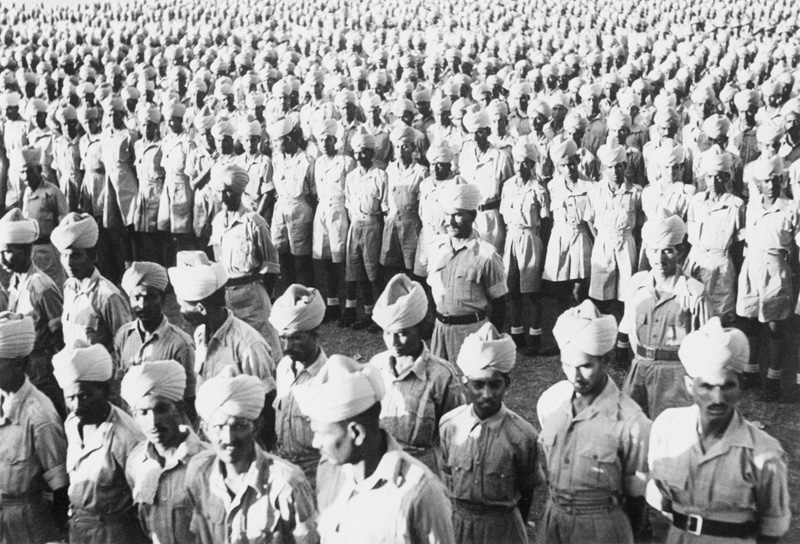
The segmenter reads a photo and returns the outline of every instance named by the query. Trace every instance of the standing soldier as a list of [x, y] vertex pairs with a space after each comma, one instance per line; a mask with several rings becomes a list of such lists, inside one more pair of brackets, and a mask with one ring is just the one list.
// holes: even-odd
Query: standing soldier
[[227, 276], [226, 291], [226, 303], [234, 315], [256, 329], [269, 344], [276, 359], [280, 356], [280, 343], [277, 333], [268, 320], [271, 310], [271, 304], [266, 285], [272, 286], [279, 271], [278, 255], [270, 240], [269, 229], [265, 221], [257, 212], [249, 210], [241, 200], [249, 179], [243, 168], [234, 164], [212, 168], [210, 188], [216, 191], [224, 209], [213, 218], [210, 244], [214, 249], [216, 260], [226, 268]]
[[28, 357], [25, 372], [33, 385], [50, 398], [57, 412], [63, 419], [67, 415], [63, 395], [53, 375], [52, 357], [60, 348], [63, 342], [61, 321], [63, 312], [63, 298], [60, 290], [49, 277], [40, 270], [32, 260], [33, 250], [39, 231], [36, 221], [23, 218], [19, 209], [13, 209], [0, 220], [0, 261], [4, 269], [10, 272], [8, 308], [11, 312], [29, 316], [33, 319], [36, 336], [32, 350]]
[[479, 189], [473, 184], [460, 184], [447, 187], [440, 195], [440, 203], [445, 214], [446, 233], [435, 238], [431, 243], [429, 255], [428, 279], [435, 307], [436, 317], [431, 348], [433, 355], [451, 361], [455, 361], [465, 338], [477, 330], [490, 318], [495, 327], [502, 329], [506, 308], [507, 282], [502, 260], [491, 244], [482, 240], [473, 229], [481, 194]]
[[66, 105], [59, 108], [56, 112], [56, 118], [60, 127], [61, 135], [54, 140], [53, 159], [53, 166], [56, 171], [61, 191], [66, 197], [69, 210], [74, 211], [79, 209], [80, 190], [82, 183], [83, 175], [80, 167], [82, 161], [78, 128], [77, 112], [73, 106]]
[[338, 320], [341, 316], [338, 294], [346, 253], [346, 245], [349, 222], [346, 206], [345, 182], [347, 175], [355, 169], [356, 165], [353, 157], [337, 154], [337, 144], [341, 131], [339, 123], [332, 119], [315, 123], [313, 127], [314, 135], [323, 151], [314, 163], [314, 184], [318, 193], [319, 203], [316, 210], [313, 227], [313, 258], [324, 262], [327, 282], [327, 303], [325, 321]]
[[383, 329], [383, 335], [387, 350], [374, 356], [369, 363], [379, 369], [384, 381], [385, 395], [381, 405], [381, 426], [396, 439], [404, 450], [422, 462], [435, 473], [439, 474], [434, 448], [439, 445], [439, 422], [445, 414], [465, 403], [459, 376], [452, 364], [431, 354], [421, 336], [427, 315], [428, 299], [420, 283], [412, 282], [405, 274], [398, 274], [392, 278], [376, 303], [373, 320]]
[[[509, 293], [509, 305], [511, 336], [518, 348], [526, 355], [535, 355], [540, 352], [542, 331], [541, 326], [542, 313], [541, 290], [544, 249], [541, 237], [542, 226], [548, 231], [550, 215], [548, 194], [535, 173], [536, 163], [540, 158], [535, 144], [520, 140], [512, 148], [516, 174], [503, 185], [500, 211], [507, 228], [507, 233], [503, 257]], [[523, 322], [526, 306], [530, 317], [527, 343]]]
[[245, 193], [250, 199], [255, 210], [270, 224], [272, 220], [272, 210], [270, 204], [270, 193], [274, 192], [273, 175], [273, 166], [270, 157], [262, 153], [262, 140], [263, 130], [261, 124], [257, 121], [252, 121], [240, 126], [240, 137], [243, 141], [245, 152], [238, 156], [236, 161], [248, 173], [249, 181]]
[[[61, 420], [47, 397], [34, 386], [24, 372], [26, 361], [35, 344], [36, 333], [33, 318], [3, 311], [0, 318], [0, 470], [3, 474], [0, 489], [3, 504], [0, 519], [0, 534], [4, 543], [43, 544], [62, 539], [66, 523], [69, 504], [67, 490], [69, 483], [66, 466], [67, 456], [67, 444]], [[45, 492], [52, 492], [52, 504], [48, 504], [44, 496]]]
[[277, 452], [280, 457], [300, 467], [313, 488], [316, 484], [316, 473], [320, 458], [319, 452], [312, 446], [313, 435], [308, 421], [298, 407], [294, 394], [295, 388], [317, 376], [327, 360], [327, 356], [318, 344], [319, 334], [318, 328], [325, 316], [325, 303], [320, 292], [294, 283], [276, 301], [269, 319], [280, 336], [283, 355], [277, 366], [275, 379], [277, 395], [275, 399]]
[[646, 496], [650, 505], [667, 515], [672, 523], [667, 542], [776, 542], [788, 531], [790, 522], [787, 456], [779, 442], [743, 417], [737, 408], [741, 392], [741, 377], [748, 363], [750, 352], [746, 336], [736, 329], [724, 329], [718, 319], [712, 318], [705, 326], [685, 338], [678, 352], [686, 372], [684, 379], [694, 401], [694, 406], [667, 410], [654, 421], [650, 437], [649, 455], [650, 477]]
[[536, 431], [532, 425], [506, 407], [503, 400], [511, 382], [509, 375], [515, 364], [517, 346], [507, 334], [500, 335], [491, 323], [486, 323], [481, 329], [467, 337], [457, 362], [463, 374], [471, 403], [455, 409], [444, 416], [440, 424], [441, 443], [440, 452], [441, 471], [453, 505], [453, 523], [456, 542], [464, 544], [491, 544], [497, 542], [508, 544], [528, 544], [526, 522], [532, 505], [534, 488], [542, 483]]
[[138, 115], [143, 137], [134, 142], [135, 162], [139, 185], [139, 191], [134, 203], [133, 218], [133, 232], [132, 240], [135, 260], [156, 262], [165, 266], [171, 258], [170, 252], [163, 233], [157, 231], [158, 216], [165, 177], [165, 170], [163, 166], [163, 154], [160, 130], [161, 112], [154, 104], [149, 107], [141, 109]]
[[67, 441], [67, 467], [70, 479], [69, 496], [71, 507], [69, 541], [96, 544], [142, 544], [150, 542], [141, 531], [130, 488], [125, 478], [125, 467], [131, 450], [144, 438], [133, 419], [122, 410], [109, 402], [113, 364], [110, 355], [102, 345], [88, 345], [80, 341], [56, 354], [53, 361], [55, 375], [63, 391], [70, 413], [65, 422]]
[[53, 129], [48, 124], [47, 102], [40, 98], [35, 98], [28, 103], [27, 109], [29, 113], [29, 120], [33, 126], [27, 136], [30, 146], [34, 147], [41, 150], [41, 156], [42, 174], [45, 180], [53, 184], [59, 184], [52, 166], [53, 158], [53, 149], [54, 141], [57, 135]]
[[21, 116], [20, 108], [21, 96], [17, 93], [13, 91], [0, 94], [0, 98], [6, 118], [2, 120], [2, 135], [4, 148], [9, 161], [7, 182], [5, 198], [5, 209], [16, 207], [21, 207], [24, 188], [22, 176], [24, 164], [18, 161], [23, 157], [15, 151], [28, 145], [28, 132], [32, 129], [32, 124]]
[[186, 416], [185, 389], [187, 378], [184, 367], [175, 360], [145, 362], [131, 369], [122, 381], [122, 397], [128, 405], [145, 439], [133, 448], [127, 458], [125, 473], [138, 513], [143, 532], [158, 544], [195, 544], [191, 533], [192, 509], [187, 489], [186, 473], [188, 464], [194, 456], [208, 449], [191, 428], [183, 424]]
[[[100, 225], [102, 225], [105, 207], [106, 179], [105, 167], [102, 161], [102, 128], [100, 116], [100, 111], [96, 108], [82, 108], [78, 113], [78, 117], [85, 133], [80, 140], [80, 166], [82, 173], [82, 180], [78, 201], [70, 205], [74, 206], [68, 211], [79, 211], [83, 213], [90, 213]], [[103, 240], [108, 237], [102, 231], [99, 239]]]
[[598, 542], [605, 543], [632, 544], [646, 526], [645, 488], [647, 481], [647, 447], [651, 423], [633, 400], [620, 391], [606, 371], [613, 360], [618, 324], [613, 316], [600, 314], [595, 306], [587, 300], [558, 317], [553, 333], [561, 351], [561, 364], [567, 379], [556, 384], [543, 393], [537, 404], [537, 411], [542, 430], [539, 438], [545, 457], [550, 494], [540, 526], [537, 541], [562, 544]]
[[635, 354], [634, 360], [622, 390], [641, 406], [646, 415], [654, 420], [664, 409], [690, 405], [690, 399], [683, 383], [683, 370], [679, 362], [677, 350], [686, 335], [702, 326], [709, 317], [703, 284], [687, 275], [678, 264], [683, 256], [683, 242], [686, 231], [685, 223], [678, 217], [673, 215], [665, 219], [652, 219], [645, 224], [642, 231], [643, 242], [647, 247], [646, 255], [650, 262], [650, 270], [637, 273], [630, 281], [624, 296], [625, 312], [619, 331], [628, 334]]

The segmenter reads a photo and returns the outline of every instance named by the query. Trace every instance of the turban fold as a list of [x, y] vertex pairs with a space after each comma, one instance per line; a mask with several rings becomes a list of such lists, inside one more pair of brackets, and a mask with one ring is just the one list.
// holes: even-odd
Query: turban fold
[[732, 157], [730, 153], [717, 153], [716, 150], [708, 150], [700, 155], [700, 171], [701, 175], [709, 175], [721, 172], [731, 172], [733, 161]]
[[236, 164], [215, 164], [212, 168], [210, 174], [210, 185], [212, 189], [219, 191], [229, 189], [239, 194], [243, 194], [249, 182], [249, 176], [246, 170], [242, 167]]
[[597, 156], [603, 166], [614, 166], [628, 161], [625, 148], [619, 145], [615, 146], [612, 146], [605, 144], [598, 149]]
[[365, 149], [374, 149], [376, 144], [374, 136], [365, 130], [360, 130], [354, 134], [350, 141], [350, 144], [354, 152], [359, 152]]
[[621, 111], [619, 108], [615, 107], [609, 112], [606, 123], [609, 129], [614, 130], [619, 130], [623, 128], [631, 128], [631, 116]]
[[139, 401], [146, 396], [150, 395], [162, 397], [173, 402], [183, 400], [187, 380], [185, 369], [181, 364], [173, 360], [165, 360], [163, 361], [146, 361], [141, 364], [131, 366], [121, 382], [121, 396], [133, 410]]
[[71, 249], [87, 249], [94, 248], [97, 243], [99, 232], [98, 227], [93, 217], [87, 213], [81, 214], [73, 212], [65, 216], [57, 227], [51, 232], [51, 241], [56, 248], [61, 252]]
[[430, 147], [426, 154], [426, 158], [431, 165], [438, 163], [452, 163], [454, 159], [454, 154], [450, 147], [444, 144], [439, 144]]
[[731, 370], [738, 373], [744, 372], [749, 362], [750, 356], [750, 346], [746, 335], [741, 331], [735, 328], [724, 328], [719, 318], [715, 316], [709, 319], [702, 327], [686, 336], [681, 344], [678, 354], [687, 374], [693, 378], [701, 378], [705, 376], [713, 376], [724, 370]]
[[551, 159], [555, 165], [557, 165], [566, 161], [571, 157], [577, 154], [578, 149], [576, 143], [570, 138], [551, 145], [550, 154]]
[[289, 134], [294, 127], [294, 125], [291, 119], [285, 117], [281, 117], [274, 122], [267, 126], [267, 132], [272, 140], [276, 140]]
[[754, 106], [758, 107], [760, 100], [758, 92], [750, 89], [746, 89], [738, 92], [734, 96], [734, 104], [739, 111], [742, 112], [747, 110]]
[[662, 167], [670, 167], [681, 164], [685, 161], [685, 153], [684, 149], [681, 145], [674, 142], [674, 140], [670, 140], [665, 142], [655, 149], [654, 157], [654, 163]]
[[389, 282], [374, 306], [372, 318], [384, 331], [397, 331], [412, 327], [423, 321], [427, 313], [428, 301], [422, 285], [409, 279], [405, 274], [400, 273], [394, 276]]
[[186, 110], [186, 106], [179, 102], [170, 102], [164, 107], [163, 114], [164, 112], [164, 117], [168, 119], [174, 117], [178, 117], [183, 118], [185, 114]]
[[489, 118], [488, 113], [484, 110], [477, 111], [472, 111], [465, 114], [463, 120], [464, 127], [471, 133], [475, 133], [480, 129], [489, 127]]
[[768, 159], [760, 158], [755, 161], [752, 173], [754, 180], [758, 181], [770, 179], [774, 177], [783, 175], [783, 160], [778, 156]]
[[526, 113], [531, 119], [537, 116], [541, 116], [545, 118], [549, 118], [552, 112], [550, 107], [547, 103], [542, 100], [533, 100], [529, 105]]
[[264, 407], [266, 391], [263, 382], [254, 376], [241, 374], [237, 376], [231, 376], [232, 367], [226, 367], [231, 369], [205, 381], [198, 390], [195, 404], [197, 412], [204, 421], [209, 422], [218, 411], [228, 417], [240, 417], [251, 421], [257, 419]]
[[702, 129], [708, 137], [714, 139], [726, 136], [730, 127], [730, 121], [725, 115], [715, 114], [707, 118], [703, 123]]
[[686, 234], [686, 226], [683, 220], [675, 214], [665, 218], [654, 218], [647, 221], [642, 228], [642, 239], [648, 248], [662, 248], [681, 244]]
[[201, 301], [223, 287], [227, 280], [227, 272], [224, 265], [210, 261], [204, 252], [196, 251], [182, 251], [177, 254], [177, 262], [178, 266], [170, 268], [168, 272], [170, 280], [173, 286], [177, 297], [185, 301]]
[[155, 263], [138, 261], [133, 263], [126, 271], [123, 276], [121, 284], [125, 292], [130, 294], [134, 288], [140, 285], [144, 285], [152, 287], [160, 291], [165, 291], [168, 284], [168, 276], [165, 268], [160, 265]]
[[66, 347], [53, 356], [53, 372], [61, 388], [80, 382], [105, 382], [112, 378], [113, 366], [111, 357], [107, 350], [100, 344], [91, 345], [78, 340], [74, 345]]
[[482, 370], [490, 370], [508, 374], [514, 367], [516, 360], [516, 345], [510, 335], [506, 334], [501, 335], [493, 325], [487, 322], [477, 331], [467, 336], [463, 343], [456, 362], [466, 378]]
[[539, 160], [539, 153], [535, 144], [531, 143], [526, 143], [523, 139], [519, 139], [514, 145], [512, 149], [512, 156], [514, 160], [520, 162], [526, 159], [534, 161]]
[[468, 183], [466, 184], [460, 184], [450, 185], [441, 191], [439, 198], [442, 207], [444, 211], [455, 210], [477, 210], [481, 199], [480, 191], [477, 186]]
[[19, 208], [15, 208], [5, 214], [0, 221], [0, 247], [5, 247], [10, 244], [32, 244], [39, 236], [39, 226], [37, 220], [26, 219]]
[[784, 136], [785, 132], [783, 127], [772, 122], [768, 121], [758, 127], [756, 131], [756, 139], [758, 143], [767, 144], [771, 144], [777, 142]]
[[579, 305], [568, 310], [559, 316], [553, 329], [553, 334], [561, 350], [574, 349], [592, 356], [602, 356], [614, 349], [618, 332], [616, 320], [612, 315], [602, 315], [590, 300], [586, 300]]
[[404, 143], [412, 144], [415, 143], [416, 135], [414, 129], [403, 124], [402, 126], [398, 126], [391, 131], [390, 136], [390, 140], [393, 146], [397, 149]]
[[42, 149], [38, 147], [28, 146], [14, 150], [12, 153], [12, 162], [13, 162], [21, 166], [36, 165], [41, 165], [42, 157]]
[[326, 308], [322, 295], [316, 288], [309, 288], [299, 284], [292, 284], [273, 304], [269, 320], [278, 333], [291, 333], [316, 329], [322, 322]]
[[312, 132], [317, 141], [320, 142], [324, 141], [329, 136], [337, 136], [339, 129], [339, 125], [337, 121], [333, 119], [325, 119], [327, 120], [322, 120], [315, 123], [312, 128]]
[[29, 356], [33, 349], [35, 340], [35, 334], [34, 323], [32, 317], [5, 311], [0, 314], [0, 358], [4, 358], [11, 359]]
[[330, 423], [342, 422], [361, 414], [382, 400], [385, 392], [383, 379], [378, 368], [371, 365], [363, 365], [348, 357], [340, 355], [333, 355], [327, 361], [315, 378], [299, 386], [295, 387], [293, 391], [299, 407], [306, 416], [313, 420]]

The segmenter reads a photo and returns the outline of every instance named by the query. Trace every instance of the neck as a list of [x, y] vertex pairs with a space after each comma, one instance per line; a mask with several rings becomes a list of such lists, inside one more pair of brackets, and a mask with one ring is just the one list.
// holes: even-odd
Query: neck
[[153, 316], [150, 320], [150, 318], [139, 319], [139, 322], [142, 328], [147, 332], [152, 334], [161, 324], [163, 321], [164, 317], [162, 313], [160, 313], [156, 316]]
[[358, 464], [354, 465], [355, 471], [355, 477], [358, 482], [370, 477], [374, 473], [388, 449], [387, 441], [382, 431], [381, 432], [377, 426], [373, 432], [367, 434], [364, 443], [361, 447], [362, 453], [361, 460]]
[[762, 196], [762, 204], [766, 206], [770, 206], [774, 205], [777, 200], [777, 196], [770, 197], [764, 196]]
[[25, 375], [21, 369], [14, 369], [9, 372], [7, 376], [0, 385], [0, 390], [9, 394], [15, 393], [23, 386], [25, 379]]
[[236, 476], [241, 476], [246, 475], [255, 459], [255, 445], [253, 442], [251, 451], [244, 458], [232, 463], [224, 463], [226, 474]]
[[313, 364], [319, 356], [321, 352], [321, 348], [318, 346], [316, 346], [311, 357], [301, 359], [292, 357], [292, 360], [301, 364], [306, 368]]
[[227, 308], [221, 307], [219, 308], [215, 308], [209, 312], [207, 321], [205, 322], [206, 327], [205, 331], [207, 339], [211, 338], [216, 331], [224, 324], [228, 316]]
[[169, 459], [180, 445], [187, 437], [189, 433], [185, 428], [181, 433], [177, 434], [173, 442], [168, 444], [152, 443], [157, 453], [164, 459]]
[[586, 406], [591, 405], [602, 392], [606, 386], [608, 381], [608, 376], [609, 375], [605, 374], [602, 380], [595, 389], [585, 394], [575, 392], [575, 399], [579, 401], [582, 405]]
[[709, 420], [701, 416], [700, 427], [701, 438], [719, 438], [724, 434], [733, 418], [734, 412], [732, 412], [725, 420]]

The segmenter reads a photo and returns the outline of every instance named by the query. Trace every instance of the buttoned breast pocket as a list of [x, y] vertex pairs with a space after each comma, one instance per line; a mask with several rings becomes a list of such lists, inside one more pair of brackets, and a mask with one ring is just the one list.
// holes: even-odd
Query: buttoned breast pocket
[[513, 498], [516, 479], [516, 475], [513, 460], [513, 456], [508, 452], [499, 455], [495, 452], [487, 457], [485, 461], [484, 474], [484, 495], [486, 499], [493, 501], [506, 501]]
[[248, 271], [258, 268], [260, 264], [255, 258], [253, 243], [253, 239], [247, 228], [243, 227], [236, 227], [233, 233], [229, 233], [225, 236], [224, 245], [228, 247], [231, 255], [231, 267], [244, 271]]
[[26, 445], [26, 435], [25, 428], [20, 425], [8, 424], [0, 428], [2, 439], [0, 443], [0, 489], [7, 493], [24, 492], [28, 490], [19, 488], [21, 482], [32, 475], [23, 468], [30, 463], [29, 449]]
[[453, 294], [458, 298], [463, 298], [468, 295], [470, 301], [475, 301], [480, 294], [480, 273], [475, 267], [465, 268], [458, 267], [455, 275], [456, 281], [455, 290]]
[[582, 450], [578, 453], [578, 465], [577, 469], [580, 473], [580, 478], [586, 485], [600, 489], [618, 489], [621, 485], [621, 478], [618, 445], [615, 441], [599, 439], [587, 442]]
[[[213, 542], [227, 542], [226, 514], [223, 506], [215, 500], [210, 498], [210, 504], [207, 503], [200, 514], [201, 520], [198, 520], [206, 526], [208, 533], [213, 536]], [[236, 536], [232, 531], [231, 537]], [[192, 524], [197, 523], [193, 519]]]
[[460, 448], [450, 452], [450, 456], [447, 463], [442, 469], [443, 476], [448, 488], [452, 491], [453, 496], [457, 498], [469, 498], [477, 488], [477, 482], [473, 482], [473, 472], [474, 460], [469, 448]]

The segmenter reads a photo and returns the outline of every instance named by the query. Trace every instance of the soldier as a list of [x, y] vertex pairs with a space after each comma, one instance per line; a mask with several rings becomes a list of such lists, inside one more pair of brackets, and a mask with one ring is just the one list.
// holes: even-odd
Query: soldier
[[533, 426], [507, 407], [503, 401], [511, 381], [509, 375], [516, 361], [516, 345], [507, 334], [500, 335], [491, 323], [486, 323], [480, 330], [467, 337], [458, 358], [458, 365], [462, 371], [471, 403], [453, 410], [443, 417], [440, 424], [441, 443], [440, 452], [441, 471], [453, 505], [453, 524], [456, 541], [465, 544], [490, 544], [496, 542], [511, 544], [528, 544], [526, 523], [533, 500], [534, 488], [543, 482], [537, 445], [537, 433]]
[[272, 224], [272, 211], [270, 207], [270, 194], [275, 188], [273, 182], [273, 166], [270, 157], [262, 153], [262, 140], [263, 130], [261, 124], [257, 121], [252, 121], [241, 126], [239, 131], [244, 145], [244, 152], [237, 157], [237, 162], [248, 173], [249, 181], [245, 191], [255, 210], [266, 220], [267, 224]]
[[671, 542], [775, 542], [788, 531], [791, 515], [789, 507], [787, 455], [778, 441], [744, 418], [738, 410], [742, 376], [750, 356], [746, 335], [736, 329], [724, 329], [717, 318], [712, 318], [702, 328], [684, 338], [679, 354], [686, 373], [684, 380], [694, 402], [692, 406], [667, 410], [653, 422], [648, 455], [651, 477], [646, 494], [650, 505], [668, 516], [672, 524], [667, 540]]
[[53, 153], [53, 164], [57, 174], [60, 189], [67, 199], [69, 211], [79, 210], [78, 206], [83, 176], [80, 166], [81, 162], [80, 136], [78, 130], [78, 123], [77, 112], [73, 106], [66, 105], [59, 108], [55, 114], [62, 134], [55, 139]]
[[561, 352], [561, 364], [567, 379], [554, 385], [544, 392], [537, 403], [537, 411], [542, 430], [539, 439], [545, 456], [550, 492], [538, 533], [538, 541], [558, 543], [600, 542], [633, 543], [635, 535], [639, 541], [647, 522], [644, 494], [647, 481], [647, 451], [650, 422], [636, 403], [619, 390], [606, 371], [613, 360], [617, 333], [617, 323], [613, 316], [600, 314], [591, 301], [586, 300], [576, 307], [568, 310], [557, 319], [553, 332]]
[[445, 414], [464, 404], [464, 396], [457, 372], [452, 364], [431, 354], [421, 336], [427, 315], [428, 299], [421, 285], [408, 279], [407, 275], [399, 274], [392, 278], [376, 303], [373, 318], [382, 329], [387, 350], [372, 357], [369, 364], [376, 366], [381, 372], [386, 393], [381, 404], [381, 426], [397, 440], [403, 450], [422, 462], [435, 473], [439, 474], [434, 450], [439, 444], [439, 422]]
[[21, 207], [24, 188], [24, 181], [22, 177], [25, 164], [18, 161], [23, 157], [14, 151], [28, 146], [28, 133], [32, 127], [31, 123], [22, 117], [20, 111], [21, 97], [19, 93], [12, 91], [4, 93], [0, 98], [5, 115], [2, 125], [2, 143], [9, 161], [8, 168], [8, 174], [5, 197], [5, 209], [16, 207]]
[[378, 369], [370, 365], [365, 366], [347, 357], [337, 355], [331, 357], [316, 378], [296, 389], [295, 396], [301, 409], [311, 421], [315, 447], [320, 450], [322, 458], [317, 480], [318, 488], [317, 496], [320, 512], [319, 531], [324, 542], [425, 542], [433, 544], [454, 544], [450, 506], [444, 486], [426, 466], [403, 451], [395, 439], [380, 427], [381, 400], [384, 396], [384, 385]]
[[127, 459], [125, 473], [143, 531], [153, 541], [162, 544], [192, 544], [196, 541], [191, 533], [192, 508], [187, 489], [186, 473], [188, 464], [198, 454], [210, 448], [184, 423], [186, 412], [185, 399], [191, 398], [185, 392], [187, 378], [185, 367], [173, 360], [145, 362], [132, 368], [124, 377], [121, 388], [123, 398], [130, 408], [139, 428], [146, 438], [132, 449]]

